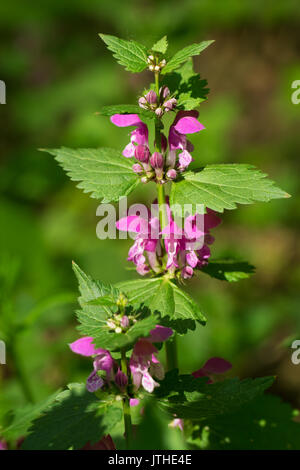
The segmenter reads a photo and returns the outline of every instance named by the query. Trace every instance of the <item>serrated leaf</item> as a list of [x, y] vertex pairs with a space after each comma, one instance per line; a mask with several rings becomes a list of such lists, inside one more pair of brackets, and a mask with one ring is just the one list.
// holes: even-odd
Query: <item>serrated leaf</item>
[[129, 40], [131, 41], [124, 40], [111, 35], [99, 34], [101, 38], [105, 43], [110, 51], [112, 51], [114, 56], [119, 64], [125, 67], [126, 71], [136, 72], [140, 72], [144, 70], [147, 66], [147, 51], [146, 47], [139, 43], [135, 41]]
[[195, 329], [195, 321], [205, 324], [206, 320], [195, 301], [185, 292], [180, 289], [172, 282], [161, 277], [162, 278], [142, 279], [118, 283], [117, 287], [125, 293], [128, 298], [129, 303], [133, 304], [144, 304], [153, 312], [159, 313], [162, 318], [162, 324], [169, 326], [174, 329], [179, 333], [184, 333], [189, 329]]
[[[240, 380], [237, 378], [229, 379], [211, 384], [207, 383], [206, 378], [195, 378], [190, 375], [178, 376], [178, 371], [172, 371], [167, 373], [165, 378], [161, 383], [161, 388], [155, 392], [160, 401], [160, 405], [165, 411], [184, 419], [202, 420], [206, 417], [231, 413], [239, 408], [244, 404], [252, 400], [272, 385], [274, 378], [270, 377]], [[167, 398], [161, 398], [167, 395]]]
[[163, 54], [165, 54], [167, 50], [168, 46], [167, 36], [165, 36], [158, 41], [152, 46], [151, 51]]
[[142, 118], [145, 120], [154, 119], [155, 119], [155, 113], [149, 110], [144, 109], [137, 105], [127, 104], [129, 105], [114, 105], [106, 106], [102, 107], [98, 113], [99, 114], [105, 116], [111, 116], [115, 114], [137, 114]]
[[[73, 261], [72, 263], [72, 267], [77, 278], [79, 284], [79, 288], [81, 295], [78, 300], [81, 307], [84, 308], [91, 306], [91, 302], [101, 298], [106, 298], [108, 297], [117, 301], [120, 294], [120, 291], [115, 287], [110, 284], [105, 284], [100, 281], [92, 279], [89, 275], [85, 274], [83, 270]], [[107, 315], [111, 315], [113, 312], [107, 305], [103, 305], [97, 304]]]
[[84, 384], [70, 384], [67, 390], [58, 394], [54, 403], [44, 413], [41, 417], [34, 421], [29, 434], [22, 446], [22, 450], [57, 450], [80, 449], [88, 442], [93, 444], [100, 440], [105, 434], [109, 433], [122, 418], [122, 412], [120, 408], [110, 403], [101, 401], [94, 394], [87, 391]]
[[177, 100], [177, 109], [191, 110], [199, 106], [207, 97], [209, 90], [207, 87], [207, 82], [205, 79], [201, 79], [199, 74], [195, 73], [193, 69], [193, 63], [192, 59], [188, 59], [186, 63], [176, 71], [173, 72], [167, 75], [163, 78], [163, 84], [167, 86], [175, 96]]
[[120, 152], [114, 149], [107, 148], [91, 149], [71, 149], [62, 147], [61, 149], [40, 149], [53, 155], [73, 181], [80, 181], [77, 187], [84, 190], [85, 193], [91, 193], [91, 197], [102, 199], [103, 203], [114, 201], [118, 201], [121, 197], [126, 196], [132, 192], [139, 182], [139, 180], [132, 170], [132, 163], [122, 156]]
[[203, 205], [218, 212], [222, 212], [226, 209], [236, 209], [237, 203], [244, 204], [249, 204], [259, 201], [266, 202], [272, 199], [290, 197], [287, 193], [276, 187], [274, 182], [266, 177], [267, 175], [263, 173], [251, 165], [245, 164], [221, 164], [217, 165], [208, 165], [201, 169], [195, 172], [189, 172], [185, 174], [183, 179], [173, 184], [170, 197], [170, 204], [192, 204], [194, 213], [196, 210], [196, 205]]
[[[91, 321], [87, 326], [87, 322], [83, 323], [78, 329], [83, 333], [94, 337], [93, 343], [98, 348], [108, 349], [113, 352], [122, 350], [130, 350], [139, 338], [149, 336], [150, 331], [155, 328], [156, 324], [158, 323], [158, 319], [156, 315], [148, 315], [147, 317], [140, 319], [131, 327], [125, 332], [120, 333], [110, 332], [102, 328], [101, 328]], [[92, 326], [95, 325], [95, 328]]]
[[239, 409], [238, 412], [228, 415], [215, 416], [203, 422], [203, 427], [209, 430], [208, 449], [221, 450], [300, 450], [300, 423], [293, 421], [293, 410], [289, 403], [283, 403], [279, 397], [268, 394], [260, 396], [256, 398]]
[[[105, 284], [98, 281], [94, 280], [83, 272], [76, 263], [73, 262], [73, 268], [79, 283], [79, 288], [81, 295], [78, 300], [81, 307], [81, 309], [76, 312], [78, 320], [80, 324], [77, 328], [82, 334], [94, 337], [106, 323], [107, 319], [112, 317], [117, 310], [116, 302], [120, 293], [118, 289], [109, 284]], [[101, 303], [101, 299], [108, 297], [115, 300], [114, 304]]]
[[208, 265], [202, 267], [198, 272], [203, 272], [216, 279], [223, 280], [230, 282], [236, 282], [243, 279], [249, 278], [255, 271], [255, 267], [246, 262], [232, 260], [230, 259], [225, 259], [223, 260], [210, 260]]
[[42, 401], [36, 404], [31, 404], [17, 408], [14, 412], [11, 422], [4, 430], [1, 430], [1, 437], [7, 440], [16, 440], [27, 435], [28, 429], [34, 419], [38, 418], [38, 416], [54, 402], [57, 396], [62, 390], [59, 390]]
[[168, 73], [174, 70], [180, 66], [184, 62], [190, 58], [190, 57], [198, 55], [211, 44], [215, 41], [213, 39], [208, 41], [204, 41], [200, 43], [190, 45], [177, 52], [167, 63], [165, 67], [163, 68], [161, 73], [164, 74]]
[[138, 321], [131, 326], [126, 331], [119, 333], [112, 331], [107, 328], [106, 322], [108, 318], [112, 318], [117, 309], [116, 303], [120, 294], [120, 290], [108, 284], [104, 284], [98, 280], [94, 280], [83, 272], [74, 262], [73, 267], [78, 279], [81, 295], [79, 302], [82, 308], [77, 312], [77, 318], [80, 324], [77, 328], [83, 335], [92, 336], [94, 339], [93, 344], [98, 347], [115, 351], [122, 349], [130, 349], [135, 342], [141, 337], [148, 336], [151, 330], [154, 329], [158, 321], [156, 315], [149, 315], [149, 312], [139, 308], [137, 312], [133, 312], [130, 308], [125, 312], [136, 317]]

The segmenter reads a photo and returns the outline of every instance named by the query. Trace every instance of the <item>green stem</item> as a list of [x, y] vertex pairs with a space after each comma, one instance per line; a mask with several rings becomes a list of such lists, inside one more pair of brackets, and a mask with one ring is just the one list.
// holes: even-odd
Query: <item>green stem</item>
[[[159, 209], [159, 217], [161, 229], [164, 229], [168, 223], [166, 209], [166, 200], [165, 196], [164, 185], [159, 183], [155, 186], [157, 187], [157, 194]], [[166, 343], [166, 355], [167, 369], [170, 370], [178, 367], [176, 339], [175, 335], [173, 341]], [[161, 127], [161, 122], [157, 117], [155, 120], [155, 150], [161, 152], [161, 135], [160, 131]], [[159, 72], [155, 72], [155, 83], [156, 93], [159, 97]], [[164, 248], [164, 243], [162, 239], [162, 245]]]
[[[125, 432], [126, 448], [129, 449], [131, 448], [132, 440], [132, 429], [131, 414], [130, 407], [129, 398], [126, 394], [123, 398], [123, 410], [124, 422]], [[122, 372], [128, 376], [127, 364], [126, 353], [123, 349], [121, 352], [121, 368]]]
[[167, 370], [171, 370], [177, 368], [178, 368], [177, 348], [176, 340], [176, 336], [175, 335], [173, 340], [166, 343], [166, 354]]
[[167, 226], [168, 220], [167, 222], [166, 206], [166, 202], [164, 189], [164, 185], [163, 185], [159, 183], [156, 185], [157, 189], [157, 196], [159, 208], [159, 216], [161, 229], [163, 229]]

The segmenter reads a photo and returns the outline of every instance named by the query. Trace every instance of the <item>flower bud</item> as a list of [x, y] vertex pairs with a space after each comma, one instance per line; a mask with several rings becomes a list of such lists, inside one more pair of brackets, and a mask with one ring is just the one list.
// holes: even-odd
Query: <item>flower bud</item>
[[123, 328], [128, 328], [129, 326], [129, 319], [127, 315], [124, 315], [121, 319], [120, 323]]
[[106, 323], [109, 328], [113, 329], [117, 326], [116, 325], [112, 320], [107, 320], [107, 321]]
[[145, 97], [140, 97], [138, 101], [139, 106], [144, 109], [148, 109], [148, 103]]
[[163, 109], [160, 107], [155, 110], [155, 114], [159, 117], [161, 117], [163, 114]]
[[182, 269], [181, 274], [183, 278], [184, 279], [188, 279], [192, 277], [193, 275], [193, 268], [189, 266], [187, 266]]
[[164, 86], [160, 88], [160, 96], [162, 100], [164, 100], [170, 95], [170, 91], [168, 87], [166, 86]]
[[148, 183], [149, 179], [148, 180], [147, 176], [143, 176], [141, 179], [141, 182], [145, 184], [146, 183]]
[[161, 153], [157, 152], [154, 152], [150, 159], [150, 163], [153, 168], [158, 169], [163, 168], [164, 164], [164, 159]]
[[176, 179], [177, 175], [177, 174], [176, 170], [172, 169], [168, 170], [168, 171], [166, 175], [168, 179], [172, 180]]
[[174, 98], [172, 98], [164, 102], [164, 106], [167, 111], [171, 110], [175, 108], [177, 104], [177, 100]]
[[143, 169], [141, 165], [137, 163], [133, 165], [132, 168], [133, 171], [138, 174], [143, 172]]
[[164, 59], [159, 63], [161, 64], [159, 64], [161, 68], [165, 67], [166, 63], [166, 60]]
[[165, 152], [167, 148], [168, 144], [167, 138], [166, 138], [164, 134], [161, 134], [161, 148], [162, 152]]
[[141, 162], [143, 163], [147, 163], [149, 161], [149, 157], [150, 153], [148, 147], [147, 147], [143, 145], [138, 145], [135, 149], [135, 158]]
[[118, 370], [115, 376], [115, 382], [117, 386], [121, 389], [122, 389], [127, 386], [128, 380], [127, 376], [119, 369]]
[[156, 104], [157, 100], [157, 96], [155, 92], [156, 91], [150, 90], [145, 96], [145, 98], [149, 104]]
[[155, 71], [158, 72], [160, 71], [160, 66], [158, 65], [157, 64], [154, 68]]
[[116, 327], [118, 328], [115, 328], [115, 333], [119, 333], [117, 334], [122, 333], [122, 329], [120, 327]]
[[150, 64], [152, 65], [149, 65], [149, 69], [150, 71], [154, 71], [154, 65]]

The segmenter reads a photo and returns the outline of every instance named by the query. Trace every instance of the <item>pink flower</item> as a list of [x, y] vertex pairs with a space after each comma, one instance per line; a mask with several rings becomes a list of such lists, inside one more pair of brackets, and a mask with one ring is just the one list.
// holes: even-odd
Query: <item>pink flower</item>
[[[221, 223], [221, 220], [212, 210], [208, 209], [206, 214], [202, 215], [197, 214], [186, 218], [183, 228], [178, 227], [172, 217], [171, 210], [167, 204], [166, 208], [168, 223], [164, 229], [160, 230], [159, 219], [148, 212], [148, 221], [140, 216], [128, 216], [117, 221], [116, 225], [119, 230], [137, 233], [134, 244], [130, 249], [128, 255], [128, 261], [133, 261], [137, 268], [137, 272], [142, 275], [146, 274], [151, 270], [155, 273], [160, 273], [166, 271], [175, 275], [176, 271], [180, 271], [182, 278], [187, 279], [193, 276], [195, 267], [199, 269], [207, 264], [210, 256], [210, 251], [209, 246], [214, 240], [209, 231]], [[167, 256], [165, 264], [162, 248], [161, 237], [164, 241], [163, 245]]]
[[110, 119], [112, 123], [119, 127], [128, 127], [133, 126], [137, 128], [130, 133], [130, 143], [125, 147], [123, 151], [123, 155], [128, 158], [133, 157], [135, 153], [136, 145], [144, 146], [148, 148], [148, 129], [146, 124], [142, 122], [137, 114], [114, 114]]
[[210, 379], [208, 383], [213, 383], [213, 379], [209, 376], [214, 375], [222, 374], [226, 372], [232, 368], [232, 364], [226, 360], [221, 358], [216, 357], [212, 357], [214, 358], [211, 358], [205, 363], [203, 367], [192, 373], [192, 374], [195, 378], [204, 377], [209, 377]]
[[167, 340], [174, 332], [169, 328], [157, 325], [150, 333], [149, 337], [140, 339], [135, 345], [130, 360], [130, 369], [132, 374], [132, 378], [136, 391], [142, 386], [148, 393], [152, 393], [155, 387], [160, 385], [152, 378], [155, 377], [161, 381], [164, 377], [164, 370], [156, 356], [158, 351], [152, 343], [153, 342], [162, 342]]
[[104, 350], [100, 348], [96, 349], [92, 343], [94, 338], [90, 337], [83, 337], [79, 339], [70, 344], [69, 345], [70, 349], [75, 353], [85, 356], [92, 356], [102, 352], [106, 350]]
[[192, 144], [186, 139], [186, 135], [196, 133], [206, 128], [197, 120], [199, 113], [196, 111], [179, 111], [176, 116], [173, 123], [170, 128], [169, 133], [169, 152], [170, 150], [169, 161], [170, 167], [174, 167], [176, 160], [176, 150], [180, 149], [178, 170], [182, 171], [185, 170], [189, 165], [193, 159], [190, 153], [193, 149]]
[[86, 383], [86, 387], [88, 391], [92, 393], [98, 390], [103, 387], [104, 383], [104, 381], [98, 374], [97, 370], [94, 370], [89, 376]]
[[113, 377], [113, 372], [115, 361], [107, 350], [100, 348], [95, 348], [93, 344], [92, 345], [93, 339], [92, 337], [83, 337], [70, 344], [69, 346], [72, 351], [78, 354], [85, 356], [93, 356], [94, 358], [93, 365], [94, 369], [92, 373], [88, 377], [86, 385], [89, 392], [94, 392], [103, 387], [105, 383], [102, 377], [99, 376], [98, 371], [102, 370], [106, 372], [106, 382], [112, 381]]
[[[122, 218], [116, 223], [116, 227], [120, 230], [135, 233], [137, 234], [133, 245], [128, 252], [128, 261], [133, 261], [139, 274], [143, 275], [149, 272], [150, 268], [146, 263], [146, 258], [144, 255], [144, 251], [149, 252], [155, 252], [159, 250], [158, 243], [158, 236], [159, 222], [158, 217], [151, 217], [148, 213], [149, 219], [148, 221], [140, 216], [129, 216]], [[152, 263], [156, 263], [154, 259]]]

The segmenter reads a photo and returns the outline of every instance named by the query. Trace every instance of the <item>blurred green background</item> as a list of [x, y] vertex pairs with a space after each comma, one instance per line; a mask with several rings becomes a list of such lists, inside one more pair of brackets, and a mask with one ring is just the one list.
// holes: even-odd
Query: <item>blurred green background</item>
[[[147, 73], [131, 75], [116, 63], [96, 34], [101, 32], [138, 40], [150, 46], [164, 35], [169, 35], [170, 53], [192, 42], [215, 38], [216, 43], [195, 60], [195, 69], [208, 81], [210, 93], [207, 101], [200, 106], [200, 119], [207, 129], [192, 139], [196, 147], [194, 157], [198, 163], [245, 162], [257, 165], [294, 198], [247, 206], [223, 215], [223, 224], [214, 231], [213, 257], [233, 256], [247, 260], [257, 266], [257, 273], [252, 279], [232, 285], [207, 278], [204, 274], [191, 282], [187, 288], [199, 303], [208, 318], [208, 324], [180, 339], [180, 366], [182, 372], [191, 372], [201, 366], [210, 356], [222, 356], [233, 363], [232, 375], [243, 377], [276, 374], [278, 380], [271, 391], [300, 407], [300, 366], [291, 364], [292, 339], [300, 339], [299, 292], [298, 196], [299, 190], [300, 106], [291, 103], [292, 81], [300, 79], [300, 9], [297, 0], [262, 1], [258, 0], [197, 0], [173, 1], [75, 0], [32, 2], [8, 0], [0, 3], [0, 77], [7, 85], [7, 105], [0, 105], [1, 153], [0, 186], [0, 338], [8, 341], [7, 366], [0, 365], [0, 423], [8, 409], [15, 409], [29, 400], [38, 401], [69, 381], [84, 381], [90, 370], [90, 362], [70, 354], [67, 344], [77, 338], [75, 317], [77, 286], [71, 267], [72, 258], [95, 278], [112, 283], [137, 276], [127, 268], [126, 256], [131, 240], [102, 241], [96, 238], [96, 209], [99, 203], [78, 190], [50, 155], [37, 151], [40, 147], [77, 146], [107, 146], [123, 148], [128, 140], [128, 130], [115, 128], [108, 119], [94, 114], [103, 104], [134, 103], [151, 76]], [[149, 185], [130, 197], [130, 201], [150, 201], [154, 190]], [[30, 328], [21, 332], [16, 327], [25, 317]], [[18, 380], [20, 369], [26, 376], [21, 387]]]

